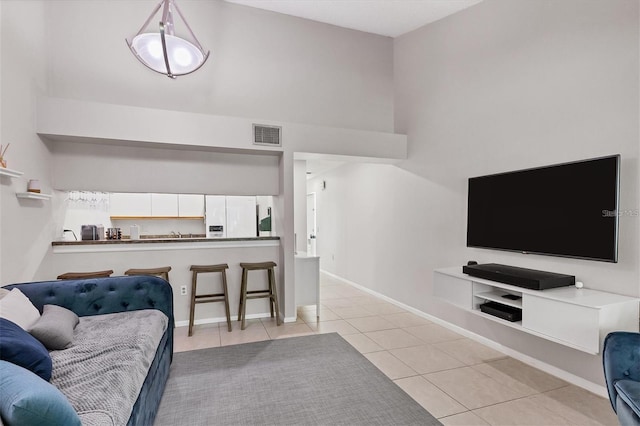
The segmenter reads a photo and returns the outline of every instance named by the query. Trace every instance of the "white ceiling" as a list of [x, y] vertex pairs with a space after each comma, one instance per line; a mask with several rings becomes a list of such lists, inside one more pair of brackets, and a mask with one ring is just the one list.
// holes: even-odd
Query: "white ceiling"
[[483, 0], [225, 0], [229, 2], [272, 11], [356, 30], [392, 37], [396, 37], [443, 18], [478, 3]]

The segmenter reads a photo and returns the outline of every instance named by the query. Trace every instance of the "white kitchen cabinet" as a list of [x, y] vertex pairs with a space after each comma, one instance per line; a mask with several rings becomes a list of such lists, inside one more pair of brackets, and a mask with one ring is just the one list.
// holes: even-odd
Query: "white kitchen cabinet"
[[110, 193], [110, 215], [118, 217], [139, 217], [144, 216], [148, 217], [152, 215], [151, 208], [151, 194], [147, 193]]
[[[433, 294], [440, 299], [482, 317], [522, 331], [587, 353], [598, 354], [603, 340], [610, 331], [638, 331], [639, 299], [607, 292], [570, 286], [541, 290], [533, 290], [470, 276], [463, 273], [459, 267], [434, 270]], [[480, 305], [487, 301], [493, 301], [522, 310], [522, 321], [512, 322], [481, 312]], [[515, 301], [503, 297], [507, 294], [521, 297]]]
[[151, 217], [178, 217], [178, 194], [169, 194], [151, 193]]
[[171, 218], [186, 217], [203, 217], [205, 208], [204, 195], [194, 194], [174, 194], [152, 193], [110, 193], [110, 216], [115, 217]]
[[178, 194], [178, 217], [203, 217], [205, 209], [205, 200], [204, 195], [200, 194]]

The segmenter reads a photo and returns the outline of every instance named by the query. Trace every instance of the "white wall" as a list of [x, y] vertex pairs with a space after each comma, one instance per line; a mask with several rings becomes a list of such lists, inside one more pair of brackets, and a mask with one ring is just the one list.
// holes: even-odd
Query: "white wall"
[[[135, 34], [153, 9], [158, 0], [117, 1], [103, 0], [80, 1], [72, 0], [57, 0], [47, 16], [57, 30], [49, 35], [53, 44], [65, 47], [48, 56], [51, 67], [51, 94], [58, 97], [201, 113], [247, 117], [373, 130], [391, 131], [393, 127], [393, 76], [392, 39], [215, 0], [211, 1], [181, 0], [179, 6], [202, 45], [211, 51], [211, 56], [206, 64], [194, 74], [173, 80], [149, 70], [136, 60], [125, 44], [124, 38]], [[181, 29], [181, 22], [176, 24], [177, 34]]]
[[462, 265], [471, 259], [573, 274], [588, 287], [629, 295], [640, 296], [639, 263], [639, 217], [621, 216], [618, 264], [465, 248], [467, 181], [468, 177], [620, 153], [622, 157], [621, 188], [621, 210], [638, 210], [639, 98], [639, 14], [637, 1], [567, 1], [487, 0], [478, 5], [394, 40], [395, 116], [396, 132], [408, 134], [409, 159], [398, 166], [356, 164], [343, 166], [309, 183], [317, 189], [321, 179], [327, 181], [327, 190], [318, 192], [318, 247], [322, 268], [576, 375], [602, 385], [601, 357], [588, 355], [463, 313], [433, 300], [431, 294], [432, 270], [441, 267]]
[[[226, 116], [234, 116], [389, 132], [393, 127], [393, 39], [335, 27], [298, 18], [216, 1], [181, 0], [180, 7], [202, 44], [213, 52], [209, 62], [195, 74], [172, 80], [150, 71], [137, 61], [126, 46], [124, 38], [136, 32], [156, 4], [157, 0], [123, 1], [95, 0], [84, 2], [71, 0], [0, 1], [2, 12], [2, 48], [0, 52], [2, 84], [2, 142], [14, 142], [9, 153], [9, 165], [25, 171], [25, 178], [40, 178], [44, 191], [52, 188], [50, 154], [35, 134], [33, 127], [33, 104], [36, 93], [59, 98]], [[2, 179], [2, 264], [0, 278], [2, 283], [49, 277], [50, 242], [55, 236], [55, 218], [60, 218], [61, 200], [54, 199], [50, 204], [39, 202], [19, 207], [13, 193], [25, 182]], [[122, 174], [129, 182], [109, 190], [173, 192], [217, 192], [203, 189], [183, 189], [199, 179], [195, 173], [183, 174], [176, 180], [173, 174], [157, 174], [151, 188], [143, 187], [144, 176], [131, 183], [131, 171]], [[73, 163], [67, 171], [56, 172], [56, 181], [68, 174], [75, 181], [57, 185], [78, 188], [81, 183], [118, 176], [111, 171], [105, 173], [100, 148], [93, 148], [91, 173]], [[281, 158], [255, 161], [251, 159], [238, 165], [233, 161], [231, 176], [247, 167], [255, 166], [260, 185], [283, 187], [280, 177], [273, 179], [272, 161], [284, 165]], [[197, 186], [222, 185], [230, 190], [247, 180], [201, 183]], [[275, 194], [270, 190], [256, 190], [243, 187], [239, 194]], [[149, 151], [135, 151], [134, 158], [142, 163], [149, 161]], [[125, 117], [111, 127], [130, 128], [132, 117]], [[213, 146], [225, 142], [206, 140], [199, 144]], [[213, 168], [205, 176], [217, 176], [222, 168]], [[63, 116], [64, 121], [79, 120], [76, 115]], [[284, 221], [291, 218], [277, 220], [279, 230], [284, 228]], [[198, 131], [184, 127], [185, 134], [192, 135]], [[345, 145], [342, 140], [331, 143]], [[173, 130], [181, 123], [172, 123]]]
[[[0, 242], [3, 240], [2, 224], [3, 210], [3, 199], [5, 191], [0, 187]], [[0, 286], [2, 283], [2, 269], [2, 244], [0, 243]], [[2, 99], [3, 88], [1, 83], [2, 79], [2, 67], [0, 61], [0, 99]], [[0, 126], [2, 123], [2, 109], [3, 107], [2, 102], [0, 102]], [[2, 46], [3, 34], [0, 28], [0, 49]], [[0, 24], [2, 21], [2, 7], [0, 7]], [[0, 142], [3, 142], [4, 140], [0, 131]], [[0, 178], [0, 184], [2, 179]]]
[[119, 192], [199, 193], [226, 195], [274, 195], [278, 193], [279, 161], [277, 155], [256, 155], [185, 150], [118, 146], [94, 144], [86, 144], [56, 141], [48, 143], [53, 153], [54, 168], [53, 173], [53, 185], [56, 189]]
[[25, 172], [22, 177], [14, 179], [0, 176], [0, 284], [39, 279], [38, 268], [46, 256], [54, 233], [51, 220], [56, 200], [48, 201], [20, 200], [15, 197], [15, 192], [25, 192], [28, 179], [39, 179], [44, 192], [51, 193], [51, 154], [35, 133], [36, 97], [46, 91], [47, 62], [48, 50], [46, 42], [46, 10], [44, 2], [2, 1], [0, 5], [1, 14], [0, 31], [0, 90], [2, 94], [0, 98], [0, 144], [12, 143], [6, 154], [8, 168]]

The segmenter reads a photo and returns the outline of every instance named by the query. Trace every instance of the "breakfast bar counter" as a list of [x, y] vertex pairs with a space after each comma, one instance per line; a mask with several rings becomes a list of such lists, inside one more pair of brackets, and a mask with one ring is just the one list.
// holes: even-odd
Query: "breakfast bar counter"
[[[276, 278], [279, 299], [285, 300], [282, 272], [283, 267], [279, 237], [221, 238], [199, 238], [194, 238], [144, 238], [137, 240], [56, 241], [52, 243], [51, 279], [62, 273], [108, 270], [114, 270], [113, 276], [123, 275], [127, 269], [157, 268], [170, 266], [169, 278], [173, 290], [175, 319], [178, 326], [188, 324], [192, 274], [189, 268], [193, 265], [203, 265], [228, 264], [227, 276], [231, 314], [237, 318], [242, 273], [241, 262], [253, 263], [271, 261], [277, 263]], [[195, 314], [196, 324], [227, 321], [223, 303], [197, 305]], [[217, 292], [221, 290], [218, 274], [209, 274], [198, 278], [198, 292], [203, 294]], [[270, 317], [269, 306], [265, 299], [250, 300], [247, 306], [247, 318]], [[265, 274], [255, 270], [250, 277], [252, 288], [268, 288]]]
[[53, 253], [111, 252], [116, 251], [146, 251], [192, 249], [211, 248], [240, 247], [258, 247], [279, 246], [280, 237], [274, 236], [264, 237], [223, 238], [185, 237], [186, 238], [172, 237], [144, 238], [134, 240], [130, 239], [110, 240], [56, 241], [52, 242]]

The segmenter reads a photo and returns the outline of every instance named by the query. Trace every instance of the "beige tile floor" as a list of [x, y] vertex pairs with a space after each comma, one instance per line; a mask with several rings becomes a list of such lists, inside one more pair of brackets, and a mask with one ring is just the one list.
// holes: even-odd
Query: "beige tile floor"
[[319, 321], [315, 316], [315, 305], [298, 309], [298, 321], [277, 327], [273, 319], [248, 320], [246, 329], [241, 332], [239, 322], [233, 322], [233, 332], [228, 332], [225, 324], [212, 324], [196, 326], [192, 337], [187, 337], [187, 327], [177, 327], [175, 335], [175, 352], [312, 334], [337, 332], [366, 357], [408, 394], [445, 425], [617, 425], [617, 420], [607, 400], [563, 381], [389, 303], [323, 275], [321, 279], [321, 308]]

